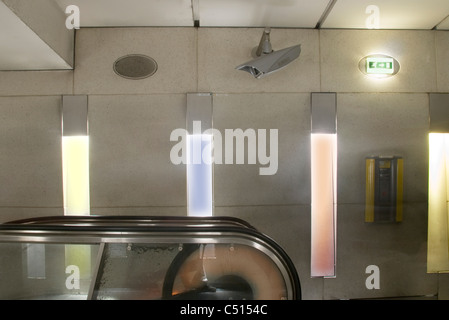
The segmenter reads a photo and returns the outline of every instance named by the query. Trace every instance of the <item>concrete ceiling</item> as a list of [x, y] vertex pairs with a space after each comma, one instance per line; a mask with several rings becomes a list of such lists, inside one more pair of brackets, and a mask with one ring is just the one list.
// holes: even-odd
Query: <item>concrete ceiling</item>
[[69, 5], [78, 5], [81, 12], [81, 27], [130, 26], [194, 26], [196, 20], [201, 27], [260, 27], [315, 28], [322, 18], [327, 15], [321, 24], [321, 28], [366, 28], [366, 20], [369, 15], [365, 10], [370, 6], [374, 5], [378, 7], [380, 12], [380, 29], [431, 29], [437, 26], [449, 28], [449, 0], [443, 0], [296, 0], [54, 0], [63, 10]]
[[[154, 26], [167, 27], [246, 27], [313, 28], [375, 29], [449, 30], [449, 0], [272, 0], [0, 0], [0, 70], [30, 70], [71, 69], [73, 64], [73, 44], [74, 30], [68, 30], [65, 26], [66, 15], [65, 10], [69, 5], [77, 5], [80, 10], [80, 28], [95, 27], [150, 27]], [[371, 20], [377, 14], [378, 20]], [[373, 25], [372, 21], [379, 22]]]

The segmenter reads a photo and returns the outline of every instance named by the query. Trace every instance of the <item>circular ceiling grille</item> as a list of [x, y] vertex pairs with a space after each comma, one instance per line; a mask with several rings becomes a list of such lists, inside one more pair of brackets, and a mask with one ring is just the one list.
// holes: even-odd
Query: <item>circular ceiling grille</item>
[[146, 78], [151, 76], [158, 70], [158, 66], [155, 60], [150, 57], [144, 55], [136, 54], [131, 54], [122, 57], [116, 60], [113, 67], [115, 73], [124, 78], [129, 79], [137, 80]]

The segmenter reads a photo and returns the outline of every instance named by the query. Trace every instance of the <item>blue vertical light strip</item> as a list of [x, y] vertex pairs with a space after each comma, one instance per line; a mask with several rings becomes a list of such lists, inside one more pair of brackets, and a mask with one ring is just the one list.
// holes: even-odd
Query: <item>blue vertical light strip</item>
[[188, 215], [202, 217], [209, 216], [213, 216], [213, 171], [212, 156], [211, 152], [212, 136], [205, 134], [193, 134], [187, 136], [187, 195]]
[[211, 93], [187, 93], [187, 99], [186, 122], [187, 133], [186, 146], [186, 167], [187, 189], [187, 212], [188, 216], [200, 216], [202, 217], [213, 216], [213, 135], [204, 133], [213, 128], [213, 105]]

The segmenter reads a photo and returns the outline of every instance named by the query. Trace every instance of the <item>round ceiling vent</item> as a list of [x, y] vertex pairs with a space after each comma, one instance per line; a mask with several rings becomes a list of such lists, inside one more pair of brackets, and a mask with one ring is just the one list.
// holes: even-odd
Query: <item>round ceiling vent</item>
[[116, 74], [124, 78], [129, 79], [137, 80], [146, 78], [151, 76], [158, 70], [158, 66], [155, 60], [150, 57], [144, 55], [136, 54], [132, 54], [121, 57], [114, 62], [113, 68]]

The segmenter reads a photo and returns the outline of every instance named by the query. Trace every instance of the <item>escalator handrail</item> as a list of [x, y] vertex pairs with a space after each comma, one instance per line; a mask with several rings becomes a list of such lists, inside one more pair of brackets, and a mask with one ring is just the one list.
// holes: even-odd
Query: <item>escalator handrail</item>
[[[29, 235], [47, 240], [54, 236], [65, 237], [82, 236], [93, 234], [97, 237], [102, 239], [110, 237], [116, 238], [118, 235], [131, 237], [141, 236], [177, 234], [197, 236], [201, 234], [209, 236], [214, 235], [222, 236], [239, 234], [255, 239], [260, 243], [264, 243], [280, 260], [287, 272], [292, 284], [294, 297], [299, 300], [301, 296], [301, 287], [299, 277], [293, 262], [281, 246], [270, 237], [240, 219], [229, 217], [155, 217], [135, 216], [131, 217], [125, 216], [60, 216], [56, 217], [45, 217], [13, 221], [0, 225], [0, 243], [3, 236], [16, 235], [20, 236]], [[138, 220], [146, 222], [139, 224]]]
[[121, 226], [127, 225], [152, 226], [157, 226], [166, 225], [170, 226], [179, 225], [185, 226], [189, 223], [189, 226], [220, 225], [238, 226], [252, 229], [256, 229], [244, 220], [232, 217], [222, 217], [218, 216], [212, 217], [196, 217], [174, 216], [101, 216], [91, 215], [89, 216], [46, 216], [12, 221], [0, 224], [0, 230], [9, 230], [14, 228], [23, 229], [21, 226], [39, 226], [45, 228], [49, 226], [88, 226], [92, 227], [99, 226], [112, 226], [116, 225]]

